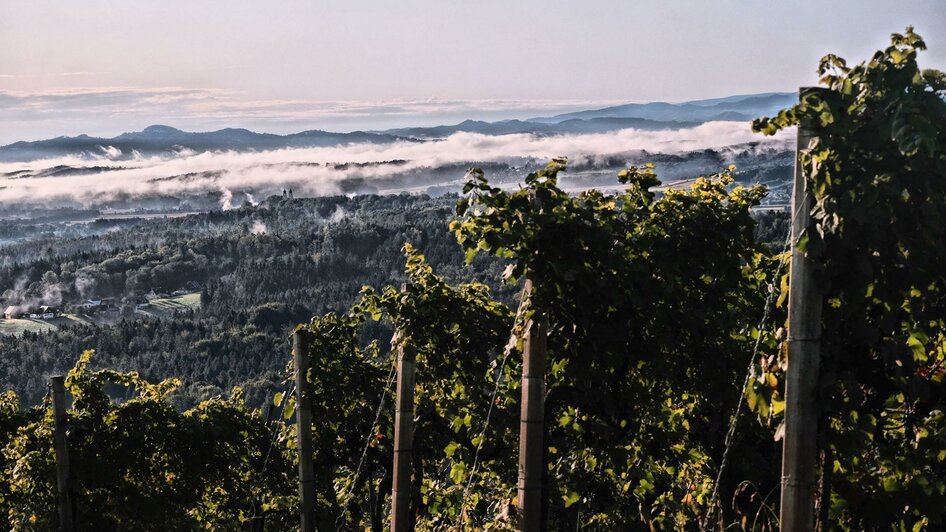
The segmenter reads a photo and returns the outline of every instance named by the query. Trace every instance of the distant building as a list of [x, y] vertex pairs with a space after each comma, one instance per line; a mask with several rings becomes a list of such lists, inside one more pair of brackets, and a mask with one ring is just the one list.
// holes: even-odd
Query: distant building
[[18, 318], [21, 314], [17, 306], [9, 305], [4, 311], [4, 315], [5, 319], [10, 320]]
[[83, 308], [88, 309], [96, 308], [102, 305], [102, 299], [88, 299], [82, 304]]
[[40, 319], [48, 320], [56, 318], [62, 316], [62, 311], [60, 308], [46, 305], [47, 306], [41, 306], [38, 313]]
[[137, 296], [130, 299], [130, 301], [133, 305], [134, 312], [139, 312], [143, 310], [151, 307], [151, 299], [147, 296]]

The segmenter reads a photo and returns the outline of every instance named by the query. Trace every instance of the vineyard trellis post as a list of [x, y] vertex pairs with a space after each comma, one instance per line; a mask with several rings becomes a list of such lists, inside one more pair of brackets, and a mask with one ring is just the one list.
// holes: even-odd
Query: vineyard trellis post
[[[545, 442], [545, 422], [544, 418], [546, 389], [545, 374], [547, 354], [547, 321], [541, 309], [533, 307], [533, 315], [526, 324], [526, 332], [523, 341], [523, 361], [520, 424], [518, 477], [518, 511], [519, 530], [525, 532], [536, 532], [546, 530], [544, 514]], [[526, 279], [524, 289], [531, 297], [534, 288], [531, 279]]]
[[309, 332], [300, 329], [294, 332], [292, 339], [292, 345], [296, 390], [296, 417], [298, 441], [299, 465], [300, 527], [301, 532], [315, 532], [315, 484], [313, 464], [311, 427], [312, 421], [309, 386], [306, 375], [308, 365], [309, 339]]
[[[807, 149], [817, 133], [811, 125], [802, 123], [798, 126], [791, 224], [792, 249], [789, 278], [786, 395], [782, 468], [780, 518], [782, 531], [813, 531], [814, 523], [814, 497], [817, 462], [818, 407], [817, 398], [820, 363], [822, 298], [814, 276], [817, 265], [815, 260], [798, 247], [799, 239], [810, 222], [813, 197], [807, 185], [808, 169], [804, 165], [801, 151]], [[800, 88], [799, 97], [803, 101], [807, 95], [822, 89], [814, 88]]]
[[72, 482], [70, 462], [66, 432], [67, 418], [65, 402], [64, 376], [51, 376], [54, 437], [58, 493], [57, 497], [60, 525], [60, 531], [65, 532], [74, 532], [74, 509], [72, 497]]
[[415, 368], [415, 358], [413, 350], [400, 343], [397, 347], [397, 380], [392, 490], [391, 532], [404, 532], [413, 530], [411, 511], [411, 488], [414, 404]]

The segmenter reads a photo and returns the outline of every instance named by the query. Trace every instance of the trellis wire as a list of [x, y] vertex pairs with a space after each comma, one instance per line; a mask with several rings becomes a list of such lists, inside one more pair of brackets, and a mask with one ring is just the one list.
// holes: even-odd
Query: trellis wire
[[[265, 473], [266, 468], [271, 457], [281, 425], [280, 421], [285, 411], [285, 407], [288, 403], [288, 399], [295, 390], [295, 383], [291, 382], [283, 393], [282, 399], [277, 409], [278, 413], [276, 419], [273, 423], [272, 435], [266, 455], [258, 473], [262, 477]], [[250, 518], [251, 521], [257, 517], [257, 512], [258, 506], [255, 502], [252, 506]]]
[[[715, 479], [709, 508], [700, 529], [706, 530], [714, 513], [718, 496], [719, 484], [729, 460], [729, 456], [738, 423], [743, 407], [743, 399], [752, 376], [755, 362], [762, 340], [764, 327], [767, 325], [775, 299], [776, 287], [779, 282], [785, 260], [779, 260], [773, 277], [769, 284], [768, 291], [764, 307], [763, 314], [757, 329], [758, 333], [748, 365], [745, 377], [737, 403], [736, 408], [731, 418], [724, 442], [724, 450], [719, 469]], [[793, 222], [798, 213], [797, 209], [789, 219], [788, 230], [780, 256], [784, 254], [790, 249]]]
[[527, 296], [525, 288], [521, 294], [518, 308], [514, 319], [513, 328], [509, 341], [504, 350], [503, 360], [500, 365], [483, 427], [477, 439], [476, 449], [474, 455], [474, 459], [469, 478], [461, 500], [461, 506], [456, 527], [459, 529], [463, 524], [464, 513], [469, 492], [478, 469], [480, 452], [485, 435], [490, 423], [492, 413], [495, 403], [499, 388], [503, 380], [505, 367], [513, 348], [517, 343], [518, 337], [516, 333], [516, 328], [519, 324], [521, 315], [527, 301]]
[[362, 453], [352, 481], [347, 492], [340, 499], [343, 505], [341, 513], [335, 522], [336, 532], [341, 531], [344, 524], [344, 519], [348, 512], [348, 499], [357, 487], [357, 482], [373, 437], [375, 433], [375, 427], [378, 425], [388, 392], [396, 374], [394, 363], [392, 365], [388, 375], [378, 407], [377, 407], [374, 420], [368, 432]]
[[278, 412], [274, 425], [273, 432], [267, 454], [261, 467], [261, 472], [265, 472], [269, 460], [276, 440], [278, 436], [280, 425], [279, 421], [284, 414], [288, 399], [295, 390], [295, 383], [291, 382], [287, 388], [283, 395], [277, 410]]

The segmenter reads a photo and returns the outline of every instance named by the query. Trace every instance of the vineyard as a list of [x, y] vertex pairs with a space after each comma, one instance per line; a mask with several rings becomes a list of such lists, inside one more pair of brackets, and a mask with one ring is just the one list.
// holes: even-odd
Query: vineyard
[[[752, 211], [767, 193], [763, 186], [733, 187], [732, 167], [682, 188], [662, 190], [653, 166], [629, 167], [617, 176], [623, 191], [568, 193], [558, 185], [569, 161], [557, 158], [514, 191], [493, 186], [482, 170], [471, 170], [450, 228], [469, 262], [484, 254], [504, 261], [504, 282], [517, 293], [512, 303], [480, 283], [448, 284], [410, 242], [403, 246], [407, 282], [401, 287], [365, 288], [351, 309], [316, 315], [287, 338], [283, 390], [261, 409], [247, 408], [242, 390], [180, 410], [168, 399], [181, 381], [149, 382], [134, 372], [92, 369], [96, 354], [88, 350], [36, 408], [23, 408], [13, 391], [0, 397], [0, 515], [11, 530], [291, 530], [478, 530], [925, 530], [946, 527], [946, 134], [946, 74], [917, 66], [923, 40], [909, 29], [864, 63], [850, 67], [839, 56], [827, 55], [819, 66], [823, 88], [802, 91], [798, 105], [752, 124], [763, 135], [798, 127], [798, 155], [791, 238], [774, 250], [755, 239]], [[394, 332], [390, 341], [370, 340], [380, 328]], [[167, 306], [197, 306], [199, 295]]]

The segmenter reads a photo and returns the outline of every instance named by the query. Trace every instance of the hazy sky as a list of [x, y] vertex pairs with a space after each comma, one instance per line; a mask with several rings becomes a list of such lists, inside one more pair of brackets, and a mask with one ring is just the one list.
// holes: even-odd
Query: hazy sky
[[920, 57], [923, 66], [946, 69], [946, 0], [712, 0], [461, 1], [457, 0], [239, 1], [235, 0], [89, 1], [0, 0], [0, 142], [81, 133], [112, 135], [158, 122], [196, 131], [231, 126], [278, 132], [318, 128], [343, 130], [458, 121], [463, 118], [525, 117], [615, 102], [691, 99], [768, 91], [783, 91], [814, 83], [818, 58], [831, 51], [857, 63], [888, 43], [888, 35], [912, 23], [931, 48]]

